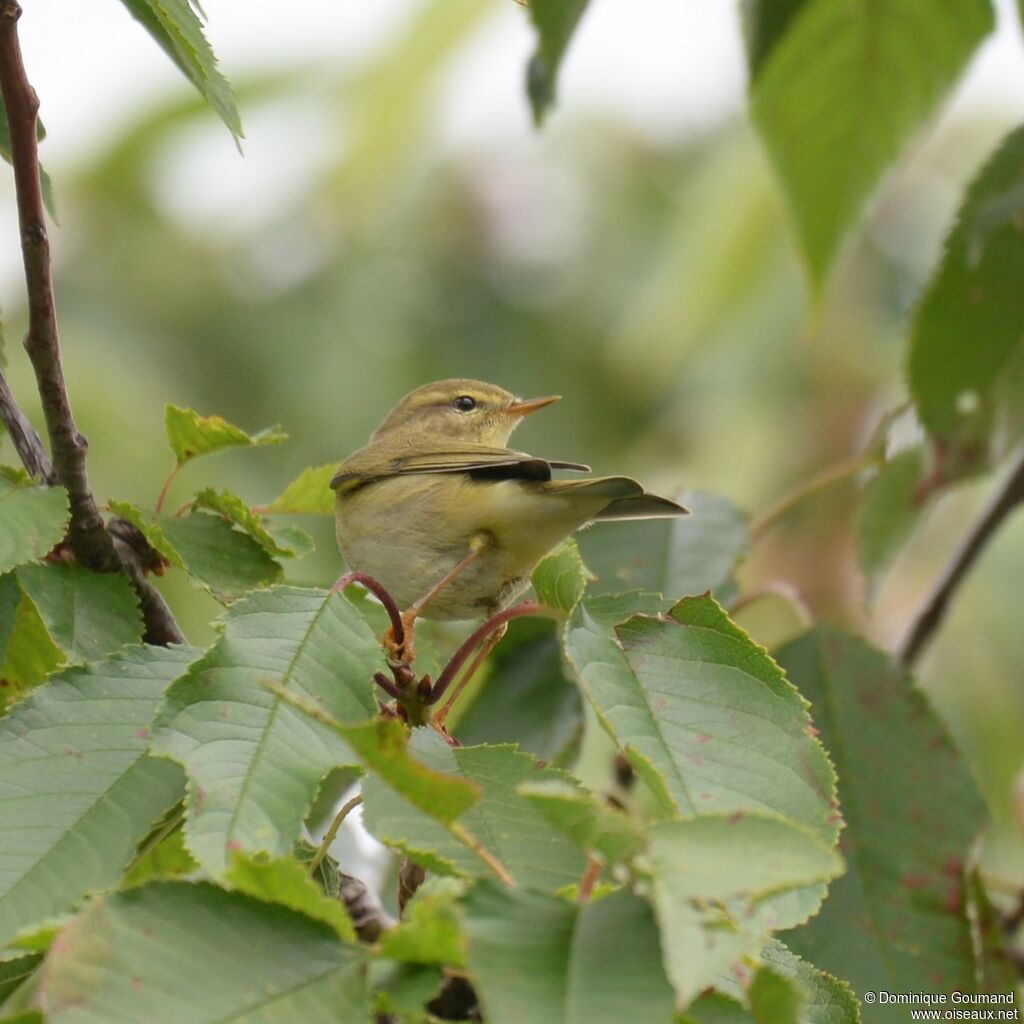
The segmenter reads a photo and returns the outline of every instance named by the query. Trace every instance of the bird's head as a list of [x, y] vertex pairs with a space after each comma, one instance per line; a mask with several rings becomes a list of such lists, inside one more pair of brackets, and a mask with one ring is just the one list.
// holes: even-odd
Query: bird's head
[[430, 434], [499, 447], [505, 447], [512, 432], [526, 414], [557, 401], [560, 396], [523, 400], [495, 385], [470, 379], [457, 378], [427, 384], [410, 392], [394, 407], [374, 434], [373, 441], [402, 432]]

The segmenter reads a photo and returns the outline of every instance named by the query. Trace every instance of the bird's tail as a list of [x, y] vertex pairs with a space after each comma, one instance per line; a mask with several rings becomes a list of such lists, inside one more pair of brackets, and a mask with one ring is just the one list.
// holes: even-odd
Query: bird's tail
[[591, 479], [574, 481], [557, 480], [546, 486], [561, 492], [576, 491], [595, 498], [604, 497], [610, 499], [608, 504], [593, 517], [598, 521], [664, 518], [687, 514], [688, 510], [672, 500], [646, 492], [637, 481], [626, 477], [600, 477]]

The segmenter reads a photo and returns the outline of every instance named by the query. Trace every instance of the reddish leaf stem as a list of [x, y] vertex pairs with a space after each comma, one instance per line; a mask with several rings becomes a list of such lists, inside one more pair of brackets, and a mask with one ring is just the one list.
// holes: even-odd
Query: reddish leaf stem
[[393, 598], [383, 585], [370, 575], [356, 571], [352, 571], [345, 574], [338, 579], [331, 589], [332, 593], [343, 590], [353, 583], [358, 582], [372, 592], [381, 602], [387, 612], [390, 621], [396, 648], [401, 648], [405, 641], [405, 632], [401, 614]]

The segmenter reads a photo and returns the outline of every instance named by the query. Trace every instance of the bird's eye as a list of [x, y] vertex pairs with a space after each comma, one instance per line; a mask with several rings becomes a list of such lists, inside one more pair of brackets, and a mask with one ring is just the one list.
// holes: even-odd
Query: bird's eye
[[453, 406], [457, 411], [464, 412], [469, 412], [476, 408], [477, 403], [475, 399], [468, 395], [462, 395], [454, 399]]

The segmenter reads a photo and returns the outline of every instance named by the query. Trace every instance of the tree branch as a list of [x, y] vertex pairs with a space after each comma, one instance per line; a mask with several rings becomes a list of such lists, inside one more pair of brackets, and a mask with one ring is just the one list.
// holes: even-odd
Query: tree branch
[[138, 594], [146, 625], [147, 642], [163, 644], [185, 640], [162, 596], [145, 578], [146, 564], [132, 544], [115, 543], [100, 514], [89, 486], [86, 470], [87, 441], [75, 424], [62, 368], [37, 142], [38, 98], [27, 77], [21, 54], [17, 25], [23, 10], [15, 0], [0, 0], [0, 90], [8, 122], [28, 301], [28, 330], [24, 344], [35, 374], [50, 444], [52, 466], [34, 429], [21, 412], [5, 380], [0, 375], [0, 412], [24, 465], [33, 476], [65, 487], [71, 512], [67, 541], [78, 563], [100, 572], [121, 572], [130, 577]]
[[67, 489], [71, 514], [68, 542], [80, 563], [103, 572], [120, 570], [113, 542], [106, 530], [89, 488], [85, 466], [86, 440], [76, 428], [63, 377], [38, 157], [37, 138], [38, 99], [27, 78], [21, 55], [17, 24], [22, 12], [16, 0], [4, 0], [0, 5], [0, 87], [8, 119], [27, 292], [29, 324], [25, 347], [33, 366], [43, 408], [57, 481]]
[[915, 663], [943, 620], [952, 598], [973, 565], [1002, 523], [1020, 503], [1024, 503], [1024, 444], [1018, 451], [1007, 475], [993, 494], [914, 616], [903, 640], [896, 649], [896, 657], [902, 665], [909, 668]]
[[4, 375], [0, 371], [0, 415], [22, 463], [33, 478], [43, 483], [54, 483], [52, 465], [36, 430], [24, 415], [13, 394]]

